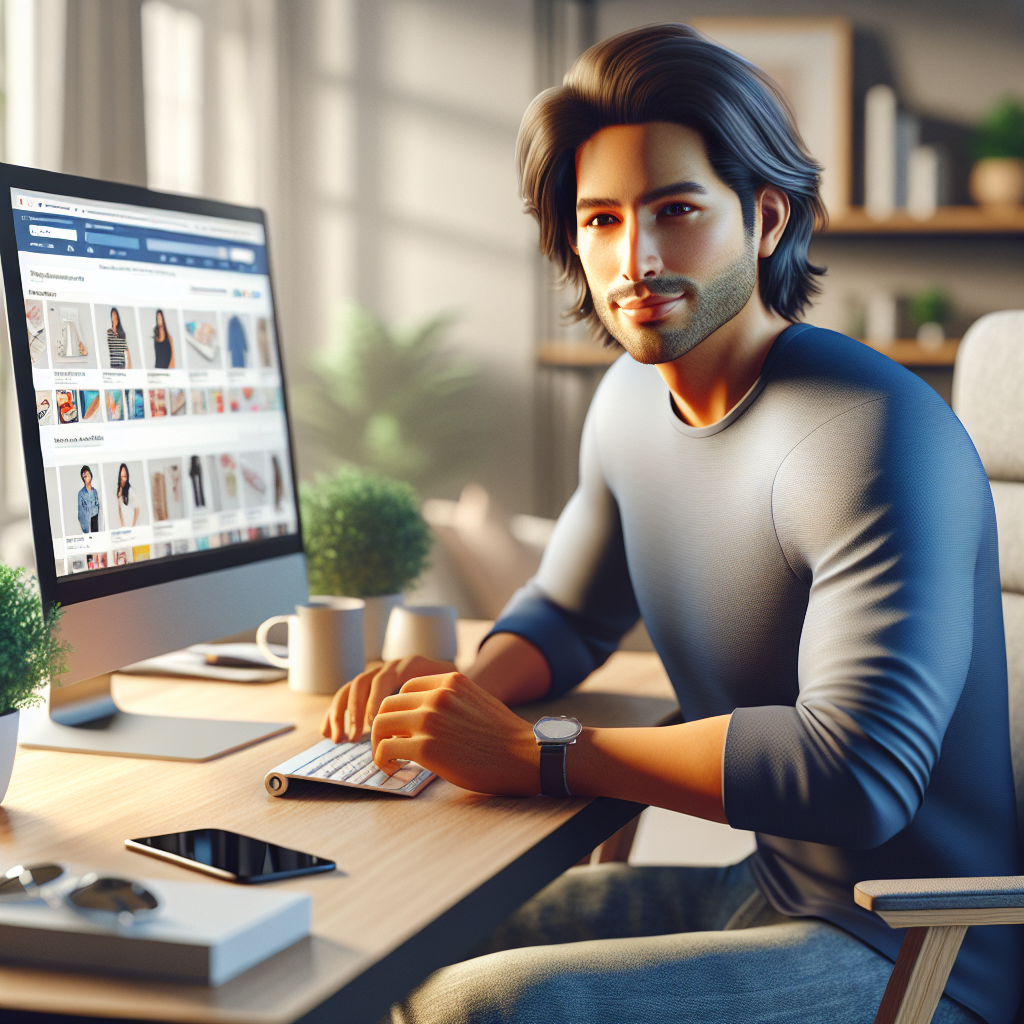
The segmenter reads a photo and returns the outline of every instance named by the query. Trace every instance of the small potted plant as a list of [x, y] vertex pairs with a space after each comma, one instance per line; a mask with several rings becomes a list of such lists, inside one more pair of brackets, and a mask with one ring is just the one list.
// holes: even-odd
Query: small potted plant
[[1018, 206], [1024, 201], [1024, 103], [1010, 96], [1001, 101], [979, 125], [973, 144], [973, 154], [977, 161], [972, 168], [970, 179], [970, 192], [976, 202], [984, 206], [1002, 208]]
[[70, 647], [56, 638], [56, 629], [59, 613], [56, 605], [45, 615], [33, 580], [24, 570], [0, 564], [0, 803], [4, 798], [10, 781], [16, 750], [20, 709], [42, 704], [42, 686], [66, 670], [66, 656]]
[[951, 304], [949, 297], [945, 290], [939, 287], [934, 287], [909, 298], [908, 311], [919, 344], [926, 348], [939, 348], [945, 340], [945, 328], [950, 316]]
[[373, 475], [353, 467], [343, 467], [332, 475], [319, 475], [314, 483], [301, 484], [300, 497], [310, 590], [315, 594], [357, 597], [366, 600], [364, 627], [366, 660], [380, 659], [384, 635], [391, 609], [402, 601], [402, 591], [410, 586], [425, 568], [431, 541], [429, 530], [419, 510], [416, 494], [411, 485]]

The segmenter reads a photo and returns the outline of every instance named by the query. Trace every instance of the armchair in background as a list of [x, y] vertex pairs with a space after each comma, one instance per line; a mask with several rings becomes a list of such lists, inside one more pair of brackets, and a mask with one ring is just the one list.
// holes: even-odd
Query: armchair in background
[[[967, 332], [957, 354], [953, 385], [953, 406], [976, 446], [991, 484], [997, 520], [1000, 571], [1008, 666], [1011, 744], [1022, 851], [1024, 857], [1024, 310], [993, 313], [980, 318]], [[1024, 876], [861, 881], [855, 888], [856, 903], [879, 914], [893, 928], [908, 928], [876, 1019], [876, 1024], [930, 1024], [968, 926], [1024, 923]], [[1024, 1002], [1015, 1016], [1017, 1024], [1024, 1022]]]

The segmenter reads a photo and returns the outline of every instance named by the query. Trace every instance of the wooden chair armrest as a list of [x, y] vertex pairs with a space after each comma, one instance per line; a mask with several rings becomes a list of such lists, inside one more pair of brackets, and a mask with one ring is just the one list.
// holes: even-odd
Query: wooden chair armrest
[[991, 877], [906, 879], [865, 881], [855, 885], [854, 896], [858, 905], [876, 913], [893, 928], [935, 925], [1003, 924], [1024, 923], [1024, 876], [995, 876]]

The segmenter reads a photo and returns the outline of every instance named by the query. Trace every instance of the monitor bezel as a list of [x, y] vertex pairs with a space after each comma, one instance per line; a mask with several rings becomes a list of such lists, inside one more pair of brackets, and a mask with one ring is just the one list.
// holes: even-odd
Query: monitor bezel
[[[4, 206], [0, 203], [0, 259], [9, 339], [29, 496], [29, 511], [37, 557], [36, 573], [44, 608], [48, 610], [55, 603], [70, 605], [303, 551], [294, 444], [268, 236], [264, 211], [260, 208], [239, 206], [209, 199], [159, 192], [131, 185], [0, 163], [0, 186], [3, 190], [3, 203], [9, 204], [11, 216], [7, 218]], [[11, 188], [102, 202], [115, 203], [257, 223], [263, 228], [267, 250], [267, 273], [282, 390], [293, 501], [298, 533], [151, 560], [129, 566], [109, 567], [72, 575], [57, 576], [50, 525], [39, 425], [35, 409], [35, 392], [25, 316], [20, 261], [11, 196]]]

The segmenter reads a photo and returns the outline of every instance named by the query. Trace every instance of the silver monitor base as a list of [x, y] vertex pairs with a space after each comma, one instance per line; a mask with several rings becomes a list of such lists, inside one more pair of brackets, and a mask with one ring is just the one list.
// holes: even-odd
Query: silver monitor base
[[118, 708], [111, 693], [110, 675], [104, 675], [64, 688], [51, 689], [46, 707], [22, 711], [18, 742], [25, 747], [130, 757], [201, 762], [216, 758], [293, 729], [290, 723], [255, 722], [184, 718], [129, 713]]

